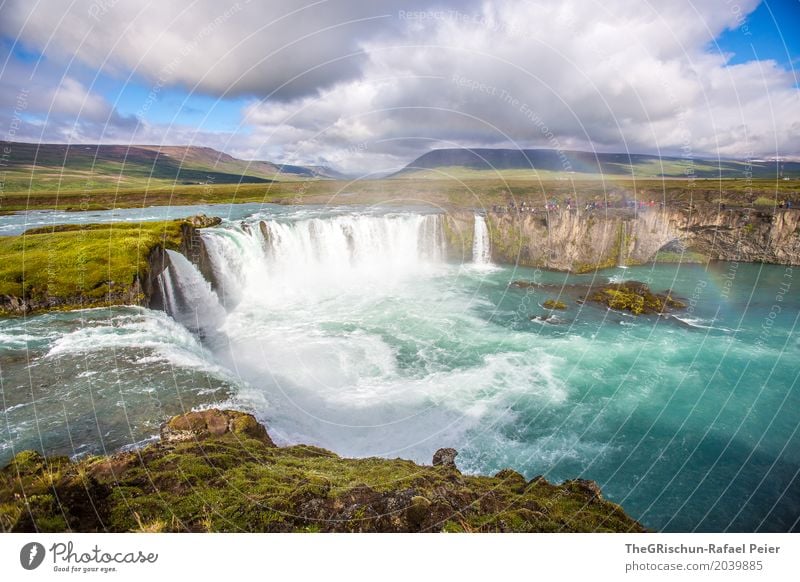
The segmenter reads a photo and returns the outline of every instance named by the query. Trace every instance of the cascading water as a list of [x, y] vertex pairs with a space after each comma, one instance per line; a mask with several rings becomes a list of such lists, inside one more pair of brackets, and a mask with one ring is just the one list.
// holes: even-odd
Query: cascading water
[[[317, 444], [343, 455], [400, 457], [428, 463], [437, 447], [455, 447], [461, 471], [491, 474], [505, 467], [557, 481], [579, 475], [602, 482], [605, 493], [646, 525], [664, 531], [789, 530], [800, 524], [797, 414], [800, 404], [790, 349], [800, 297], [786, 293], [778, 318], [770, 316], [771, 302], [753, 302], [752, 297], [771, 297], [786, 281], [784, 266], [736, 264], [736, 281], [720, 290], [732, 264], [630, 266], [625, 276], [694, 300], [690, 319], [630, 317], [586, 304], [566, 310], [563, 325], [541, 325], [539, 301], [593, 280], [599, 275], [568, 275], [490, 265], [485, 218], [476, 218], [475, 261], [468, 270], [444, 261], [441, 217], [408, 211], [384, 215], [344, 209], [280, 208], [201, 232], [213, 275], [214, 290], [183, 256], [169, 252], [170, 265], [157, 282], [166, 308], [182, 326], [163, 313], [138, 307], [118, 307], [0, 319], [3, 419], [0, 429], [0, 467], [25, 447], [60, 454], [109, 452], [156, 435], [164, 418], [196, 406], [247, 408], [264, 421], [276, 442]], [[550, 288], [508, 286], [511, 281], [536, 279]], [[766, 336], [762, 328], [767, 317], [774, 323]]]
[[[474, 400], [468, 396], [481, 384], [471, 372], [440, 378], [457, 361], [492, 369], [487, 375], [508, 374], [508, 356], [502, 355], [487, 362], [474, 351], [455, 347], [470, 338], [453, 339], [450, 325], [455, 321], [473, 321], [477, 329], [484, 326], [469, 313], [472, 295], [454, 297], [447, 276], [455, 267], [444, 262], [445, 246], [440, 215], [403, 213], [374, 216], [355, 214], [287, 220], [253, 221], [204, 230], [202, 234], [219, 289], [224, 288], [224, 302], [228, 312], [212, 349], [225, 368], [234, 369], [247, 384], [238, 392], [238, 403], [267, 416], [272, 435], [280, 441], [316, 443], [350, 454], [400, 454], [424, 459], [431, 454], [425, 435], [463, 432], [471, 422], [459, 421], [459, 409], [430, 406], [429, 399], [443, 390], [470, 408]], [[540, 363], [521, 366], [519, 378], [539, 378], [543, 374]], [[389, 432], [385, 425], [402, 422]], [[515, 390], [508, 390], [502, 398], [513, 396]]]
[[481, 265], [487, 265], [491, 264], [491, 250], [489, 232], [485, 219], [482, 215], [476, 214], [474, 220], [474, 228], [473, 251], [472, 260], [474, 264]]
[[402, 215], [374, 216], [351, 215], [328, 218], [314, 218], [290, 222], [268, 221], [205, 231], [203, 236], [225, 305], [229, 310], [244, 301], [268, 305], [292, 303], [350, 292], [362, 292], [366, 289], [386, 288], [414, 276], [434, 270], [444, 255], [442, 232], [438, 215]]
[[620, 228], [618, 244], [619, 248], [618, 254], [617, 267], [620, 268], [627, 269], [626, 263], [627, 255], [627, 241], [629, 237], [628, 230], [628, 222], [624, 220]]
[[177, 312], [177, 307], [175, 297], [175, 286], [173, 282], [173, 277], [168, 268], [161, 273], [157, 279], [163, 300], [164, 310], [167, 314], [172, 315]]
[[194, 265], [178, 252], [167, 250], [170, 263], [167, 269], [160, 275], [161, 285], [164, 295], [165, 310], [177, 321], [192, 331], [205, 331], [216, 328], [224, 318], [225, 314], [224, 310], [220, 304], [216, 294]]

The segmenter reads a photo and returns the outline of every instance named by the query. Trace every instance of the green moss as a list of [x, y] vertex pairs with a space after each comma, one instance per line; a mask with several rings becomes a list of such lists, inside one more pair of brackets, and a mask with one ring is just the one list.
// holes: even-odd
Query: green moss
[[709, 257], [699, 252], [687, 251], [683, 253], [677, 252], [661, 251], [656, 254], [653, 262], [662, 263], [697, 263], [704, 264], [709, 261]]
[[567, 309], [567, 304], [559, 300], [552, 299], [548, 299], [543, 302], [543, 307], [550, 309], [564, 310]]
[[617, 266], [617, 257], [613, 256], [608, 256], [607, 258], [597, 264], [593, 264], [581, 262], [574, 265], [572, 270], [577, 274], [584, 274]]
[[44, 467], [45, 461], [44, 457], [35, 451], [22, 451], [15, 456], [11, 461], [11, 465], [18, 471], [32, 473]]
[[611, 309], [630, 312], [635, 315], [658, 313], [662, 313], [669, 308], [683, 309], [686, 305], [671, 297], [670, 293], [662, 294], [654, 294], [647, 285], [634, 281], [627, 281], [621, 283], [603, 286], [591, 290], [587, 296], [588, 300], [605, 305]]
[[131, 302], [139, 299], [135, 284], [148, 270], [148, 255], [157, 245], [173, 249], [180, 247], [182, 220], [145, 223], [118, 223], [80, 226], [72, 225], [50, 229], [37, 229], [16, 237], [0, 237], [0, 294], [19, 298], [64, 309]]
[[529, 261], [528, 252], [530, 238], [522, 232], [522, 224], [513, 217], [507, 222], [501, 218], [490, 214], [487, 218], [487, 226], [493, 254], [505, 263], [533, 266]]
[[764, 196], [758, 196], [753, 203], [755, 206], [759, 206], [774, 207], [776, 204], [776, 198], [771, 198]]
[[640, 295], [612, 289], [607, 289], [602, 292], [606, 297], [595, 296], [594, 300], [606, 303], [610, 308], [618, 310], [629, 311], [636, 315], [643, 313], [644, 309], [644, 298]]
[[318, 448], [301, 446], [278, 448], [256, 439], [242, 439], [240, 434], [228, 433], [200, 441], [151, 445], [139, 451], [72, 462], [64, 459], [46, 460], [35, 454], [22, 454], [0, 472], [0, 525], [4, 531], [253, 531], [606, 531], [642, 531], [641, 527], [615, 505], [575, 487], [562, 488], [540, 479], [529, 483], [519, 474], [506, 469], [495, 477], [466, 476], [450, 468], [423, 466], [401, 459], [345, 459]]

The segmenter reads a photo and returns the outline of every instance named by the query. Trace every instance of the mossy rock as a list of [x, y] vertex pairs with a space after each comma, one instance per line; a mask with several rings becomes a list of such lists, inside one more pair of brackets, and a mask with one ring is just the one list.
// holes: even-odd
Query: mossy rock
[[20, 236], [0, 237], [0, 313], [12, 315], [43, 311], [63, 310], [140, 303], [145, 299], [141, 284], [150, 271], [150, 254], [157, 248], [178, 250], [182, 245], [184, 220], [158, 222], [67, 225], [30, 229]]
[[542, 303], [543, 307], [547, 309], [560, 310], [567, 310], [567, 304], [559, 300], [553, 299], [548, 299]]
[[186, 219], [186, 221], [191, 225], [196, 228], [206, 228], [216, 226], [222, 223], [222, 219], [218, 217], [210, 217], [202, 213], [193, 216]]
[[174, 417], [161, 426], [161, 440], [167, 442], [178, 442], [203, 440], [212, 436], [219, 436], [228, 433], [258, 440], [269, 446], [275, 446], [264, 427], [251, 414], [228, 410], [208, 409], [210, 410], [196, 411]]
[[62, 457], [45, 458], [34, 452], [19, 453], [0, 473], [0, 527], [1, 531], [226, 532], [435, 532], [646, 531], [618, 506], [601, 498], [597, 487], [578, 480], [555, 486], [540, 478], [527, 484], [522, 475], [508, 468], [491, 477], [471, 476], [437, 466], [423, 466], [404, 459], [346, 459], [319, 448], [306, 446], [276, 447], [252, 416], [238, 411], [208, 410], [181, 415], [165, 423], [165, 438], [187, 432], [192, 438], [167, 440], [109, 457], [90, 457], [74, 462]]
[[591, 288], [587, 296], [587, 300], [604, 305], [611, 309], [628, 312], [635, 315], [650, 314], [660, 314], [672, 309], [681, 309], [687, 307], [684, 303], [673, 298], [669, 292], [662, 294], [653, 293], [646, 284], [634, 280]]
[[507, 486], [517, 491], [522, 492], [528, 485], [527, 481], [523, 475], [513, 469], [507, 468], [498, 472], [494, 477], [502, 481], [504, 486]]

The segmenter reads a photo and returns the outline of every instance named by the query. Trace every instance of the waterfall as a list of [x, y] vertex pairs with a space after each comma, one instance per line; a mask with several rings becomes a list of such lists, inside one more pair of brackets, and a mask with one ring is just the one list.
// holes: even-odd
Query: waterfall
[[488, 228], [484, 216], [476, 214], [474, 221], [474, 228], [473, 249], [472, 260], [474, 264], [485, 265], [491, 264], [491, 248]]
[[398, 214], [381, 216], [367, 215], [347, 215], [324, 218], [309, 218], [291, 221], [267, 220], [247, 225], [235, 225], [205, 230], [202, 234], [215, 276], [222, 303], [229, 311], [242, 302], [261, 304], [290, 303], [333, 296], [339, 293], [366, 290], [390, 286], [436, 268], [445, 255], [443, 231], [439, 215]]
[[627, 222], [623, 222], [620, 226], [619, 233], [619, 239], [618, 243], [619, 247], [618, 253], [617, 266], [620, 268], [626, 269], [627, 247], [628, 233]]
[[177, 310], [175, 298], [175, 287], [172, 276], [172, 275], [167, 267], [157, 278], [163, 300], [163, 305], [165, 313], [172, 314]]
[[265, 278], [265, 248], [266, 242], [260, 228], [251, 228], [240, 225], [233, 225], [228, 228], [219, 228], [203, 231], [203, 239], [212, 267], [217, 285], [217, 290], [220, 301], [228, 310], [233, 309], [241, 300], [249, 281]]
[[178, 252], [167, 250], [170, 262], [169, 266], [159, 277], [164, 299], [164, 306], [167, 313], [184, 326], [194, 332], [205, 331], [215, 328], [224, 318], [225, 312], [210, 285], [194, 265]]

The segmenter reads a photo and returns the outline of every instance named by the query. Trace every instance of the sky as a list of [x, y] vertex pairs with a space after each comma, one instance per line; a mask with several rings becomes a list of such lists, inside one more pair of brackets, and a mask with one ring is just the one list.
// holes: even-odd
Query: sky
[[0, 139], [52, 143], [106, 143], [210, 146], [241, 158], [328, 166], [354, 175], [395, 171], [430, 149], [446, 147], [544, 148], [750, 159], [800, 159], [800, 0], [494, 0], [383, 0], [377, 3], [360, 0], [220, 0], [121, 2], [117, 0], [0, 0]]

